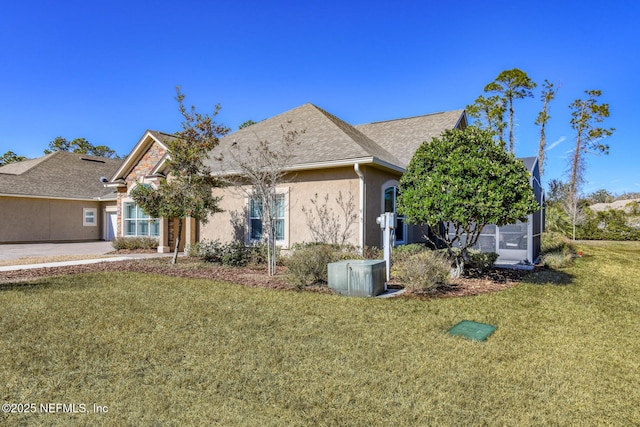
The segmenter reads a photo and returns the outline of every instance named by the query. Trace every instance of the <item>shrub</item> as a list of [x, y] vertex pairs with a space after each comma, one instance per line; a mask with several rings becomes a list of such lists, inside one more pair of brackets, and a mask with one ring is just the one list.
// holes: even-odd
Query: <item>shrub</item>
[[288, 281], [292, 284], [298, 287], [302, 287], [317, 284], [326, 284], [328, 280], [327, 264], [335, 261], [335, 250], [334, 246], [327, 244], [307, 244], [305, 245], [298, 245], [293, 248], [292, 252], [286, 260], [285, 264], [288, 270]]
[[571, 266], [574, 258], [573, 254], [565, 252], [559, 251], [551, 252], [543, 255], [541, 259], [541, 263], [545, 266], [553, 269], [564, 268]]
[[370, 247], [369, 246], [365, 246], [363, 252], [363, 258], [371, 260], [382, 259], [384, 258], [383, 249], [374, 246]]
[[112, 246], [117, 250], [126, 250], [149, 249], [157, 249], [158, 245], [158, 239], [150, 237], [118, 237], [111, 240]]
[[402, 245], [394, 247], [392, 251], [392, 263], [396, 263], [401, 262], [418, 253], [420, 253], [429, 250], [425, 245], [414, 243], [415, 244]]
[[252, 263], [258, 264], [265, 261], [266, 257], [263, 253], [264, 245], [251, 246], [247, 246], [240, 241], [234, 241], [229, 243], [223, 244], [218, 240], [204, 240], [197, 243], [190, 248], [189, 255], [203, 259], [204, 261], [234, 267], [240, 267]]
[[221, 263], [222, 261], [221, 254], [222, 256], [222, 244], [217, 240], [209, 240], [205, 239], [195, 244], [190, 247], [189, 256], [199, 257], [200, 258], [207, 262], [216, 263]]
[[547, 254], [555, 252], [568, 253], [576, 254], [576, 248], [573, 242], [569, 238], [558, 232], [544, 232], [541, 237], [541, 251], [543, 254]]
[[241, 267], [247, 265], [251, 258], [251, 249], [242, 242], [238, 241], [234, 241], [224, 245], [222, 245], [221, 251], [221, 263], [226, 266], [237, 267]]
[[499, 256], [496, 252], [482, 252], [479, 250], [471, 249], [467, 251], [468, 258], [465, 262], [465, 267], [478, 272], [481, 273], [485, 272], [494, 265]]
[[440, 287], [448, 284], [450, 280], [451, 262], [447, 256], [435, 251], [425, 250], [410, 255], [404, 259], [396, 263], [392, 268], [392, 273], [395, 279], [403, 282], [405, 288], [415, 292], [425, 293], [434, 291]]

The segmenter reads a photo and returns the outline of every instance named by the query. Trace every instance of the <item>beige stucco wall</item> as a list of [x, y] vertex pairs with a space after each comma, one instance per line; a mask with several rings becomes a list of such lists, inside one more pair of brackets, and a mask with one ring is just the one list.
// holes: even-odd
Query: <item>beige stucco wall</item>
[[[287, 212], [284, 247], [288, 247], [292, 244], [313, 241], [313, 236], [309, 229], [307, 218], [302, 209], [309, 209], [313, 207], [311, 201], [317, 193], [320, 205], [325, 203], [324, 198], [328, 193], [329, 199], [326, 205], [337, 214], [341, 212], [336, 199], [341, 192], [344, 200], [352, 196], [356, 215], [359, 208], [359, 181], [353, 167], [327, 169], [297, 172], [286, 178], [277, 190], [287, 194]], [[210, 216], [208, 224], [202, 224], [200, 228], [200, 239], [218, 239], [222, 242], [228, 242], [237, 239], [243, 239], [246, 234], [246, 228], [248, 199], [246, 193], [237, 188], [216, 189], [213, 194], [223, 196], [220, 206], [224, 212]], [[348, 242], [354, 245], [359, 245], [359, 235], [357, 221], [349, 229], [351, 233]]]
[[[67, 241], [99, 240], [103, 238], [103, 213], [105, 204], [98, 201], [76, 201], [68, 200], [14, 197], [0, 197], [0, 242], [4, 243], [15, 242], [44, 242]], [[91, 226], [83, 226], [84, 208], [91, 208], [96, 209], [96, 224]]]
[[[288, 204], [284, 247], [288, 247], [294, 243], [309, 242], [314, 240], [309, 228], [308, 220], [302, 209], [313, 209], [311, 201], [317, 193], [321, 205], [325, 203], [324, 198], [328, 193], [329, 197], [327, 205], [336, 214], [342, 213], [336, 199], [341, 192], [344, 199], [352, 196], [356, 214], [359, 212], [359, 203], [360, 181], [353, 167], [345, 167], [319, 170], [298, 172], [290, 177], [278, 189], [288, 194]], [[199, 238], [226, 242], [245, 239], [247, 234], [247, 213], [248, 199], [246, 193], [237, 188], [215, 189], [214, 194], [222, 197], [220, 206], [224, 212], [210, 216], [208, 224], [201, 224]], [[364, 234], [364, 246], [375, 247], [382, 247], [382, 233], [375, 219], [384, 211], [383, 191], [387, 186], [396, 185], [401, 174], [369, 166], [360, 166], [365, 179]], [[423, 241], [423, 231], [418, 227], [407, 226], [407, 242]], [[359, 222], [351, 225], [349, 243], [360, 247]]]

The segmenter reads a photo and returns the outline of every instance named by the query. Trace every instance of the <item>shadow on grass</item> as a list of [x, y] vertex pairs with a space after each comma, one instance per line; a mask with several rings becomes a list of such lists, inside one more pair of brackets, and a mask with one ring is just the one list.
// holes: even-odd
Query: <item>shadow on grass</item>
[[522, 278], [522, 283], [537, 284], [549, 284], [563, 286], [569, 285], [573, 282], [574, 276], [565, 272], [553, 269], [541, 269], [536, 271], [535, 271], [528, 274]]

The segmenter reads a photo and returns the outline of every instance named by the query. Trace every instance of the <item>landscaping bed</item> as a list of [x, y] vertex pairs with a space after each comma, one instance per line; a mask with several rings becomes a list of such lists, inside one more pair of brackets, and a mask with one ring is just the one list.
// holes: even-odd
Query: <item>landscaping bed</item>
[[[194, 258], [181, 258], [177, 264], [171, 265], [166, 258], [109, 262], [69, 266], [0, 272], [0, 284], [29, 281], [46, 277], [83, 273], [106, 272], [118, 272], [127, 271], [158, 274], [175, 277], [218, 280], [239, 284], [250, 287], [256, 287], [278, 289], [298, 289], [286, 282], [286, 268], [279, 266], [278, 275], [269, 277], [263, 266], [237, 267], [226, 267], [204, 262]], [[473, 274], [453, 280], [450, 285], [437, 291], [428, 297], [454, 297], [475, 295], [503, 290], [514, 286], [522, 280], [530, 271], [512, 270], [493, 268], [482, 274]], [[326, 287], [315, 286], [304, 288], [311, 291], [332, 292]], [[394, 287], [402, 287], [397, 282]]]

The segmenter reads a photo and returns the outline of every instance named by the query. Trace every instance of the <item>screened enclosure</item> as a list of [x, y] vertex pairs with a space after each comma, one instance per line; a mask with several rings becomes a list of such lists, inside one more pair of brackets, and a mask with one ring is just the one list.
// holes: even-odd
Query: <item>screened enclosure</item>
[[536, 200], [541, 207], [540, 210], [528, 216], [527, 221], [500, 226], [492, 224], [485, 226], [474, 248], [479, 249], [483, 252], [494, 252], [499, 255], [498, 262], [532, 264], [536, 262], [540, 254], [541, 240], [541, 235], [544, 230], [544, 196], [541, 184], [537, 157], [520, 158], [530, 172], [530, 183]]

